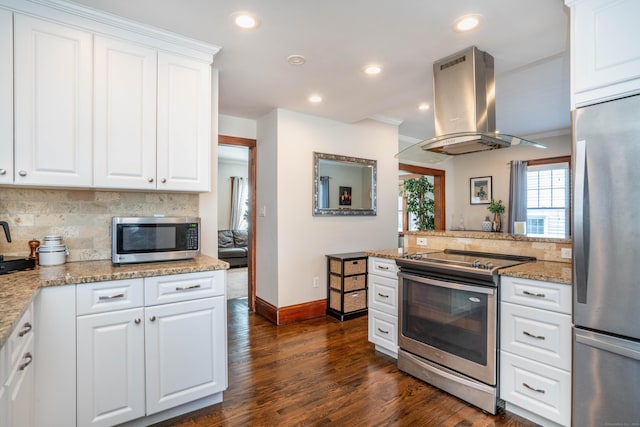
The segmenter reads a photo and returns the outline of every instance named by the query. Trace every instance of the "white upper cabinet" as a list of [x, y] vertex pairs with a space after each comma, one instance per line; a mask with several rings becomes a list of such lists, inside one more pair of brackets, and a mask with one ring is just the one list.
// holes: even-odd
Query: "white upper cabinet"
[[637, 18], [640, 14], [640, 2], [636, 0], [564, 0], [571, 9], [571, 30], [573, 107], [578, 107], [621, 97], [640, 92], [640, 28], [637, 24]]
[[163, 52], [158, 53], [158, 123], [157, 166], [158, 188], [168, 190], [210, 191], [211, 91], [211, 68], [210, 63], [203, 62], [180, 55]]
[[156, 189], [156, 95], [157, 73], [157, 50], [129, 42], [96, 36], [94, 42], [94, 181], [96, 187], [111, 188]]
[[90, 186], [92, 182], [92, 138], [91, 134], [92, 90], [92, 34], [84, 31], [16, 13], [14, 17], [14, 35], [15, 145], [15, 184], [57, 186]]
[[9, 184], [13, 182], [13, 48], [12, 13], [6, 10], [0, 9], [0, 184]]

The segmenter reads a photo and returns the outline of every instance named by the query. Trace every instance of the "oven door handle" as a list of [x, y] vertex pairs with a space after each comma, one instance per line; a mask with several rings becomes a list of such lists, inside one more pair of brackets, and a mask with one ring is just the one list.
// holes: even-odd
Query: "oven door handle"
[[480, 285], [476, 286], [463, 284], [459, 283], [447, 282], [430, 278], [419, 276], [412, 274], [401, 274], [402, 277], [425, 284], [446, 288], [471, 292], [480, 293], [490, 295], [495, 295], [496, 288], [489, 287]]

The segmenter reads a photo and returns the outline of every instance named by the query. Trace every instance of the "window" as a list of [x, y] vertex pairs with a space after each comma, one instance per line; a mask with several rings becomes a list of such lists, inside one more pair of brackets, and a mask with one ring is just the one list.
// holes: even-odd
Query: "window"
[[531, 236], [565, 238], [569, 233], [569, 196], [570, 192], [569, 185], [569, 162], [530, 165], [527, 169], [527, 234]]

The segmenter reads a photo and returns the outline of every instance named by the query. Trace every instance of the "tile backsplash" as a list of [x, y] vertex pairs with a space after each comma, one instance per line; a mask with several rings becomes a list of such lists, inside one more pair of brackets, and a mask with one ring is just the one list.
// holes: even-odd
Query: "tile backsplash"
[[33, 238], [41, 241], [45, 235], [61, 235], [70, 252], [67, 261], [111, 259], [111, 216], [151, 216], [155, 214], [162, 214], [168, 216], [198, 216], [199, 208], [199, 195], [187, 193], [101, 191], [85, 190], [69, 190], [0, 188], [0, 221], [6, 221], [10, 227], [12, 243], [7, 243], [2, 232], [0, 232], [0, 254], [12, 256], [27, 256], [30, 250], [27, 242]]

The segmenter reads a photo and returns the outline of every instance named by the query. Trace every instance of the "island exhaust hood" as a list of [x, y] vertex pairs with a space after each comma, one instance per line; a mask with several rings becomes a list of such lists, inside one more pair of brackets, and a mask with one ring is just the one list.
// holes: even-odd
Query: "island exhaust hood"
[[495, 119], [495, 101], [494, 60], [492, 56], [473, 46], [460, 52], [442, 59], [433, 64], [434, 84], [434, 100], [435, 137], [415, 144], [397, 154], [396, 157], [402, 160], [409, 160], [435, 162], [440, 161], [449, 156], [453, 156], [503, 148], [521, 144], [543, 148], [544, 146], [521, 138], [496, 132]]

